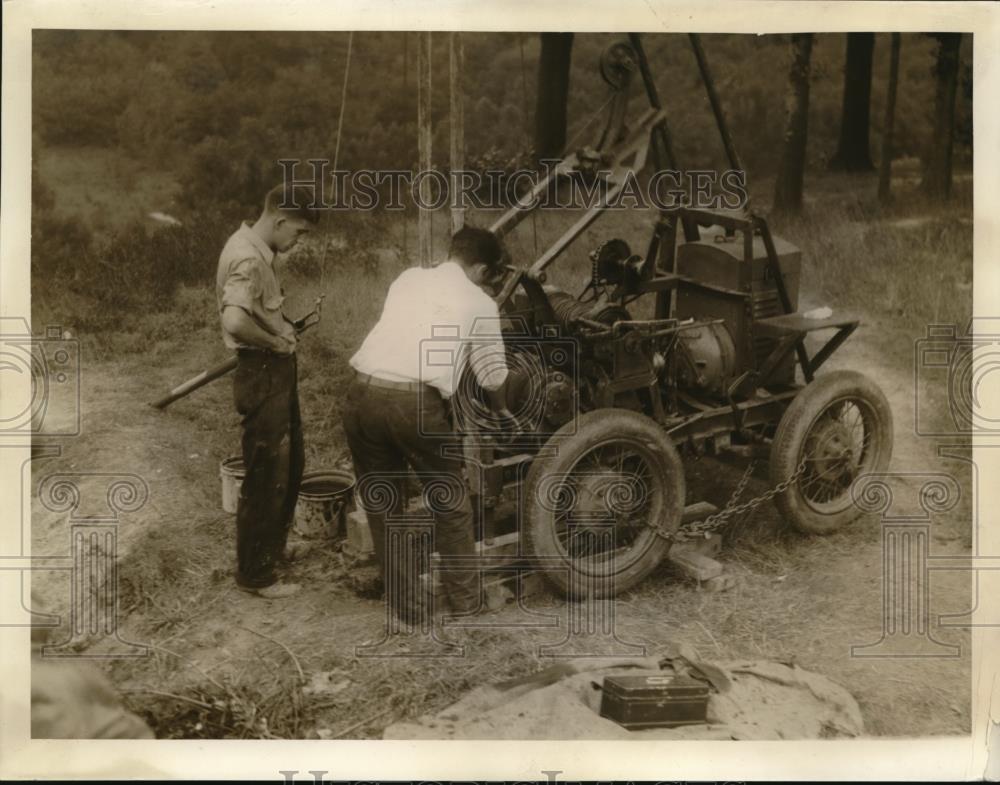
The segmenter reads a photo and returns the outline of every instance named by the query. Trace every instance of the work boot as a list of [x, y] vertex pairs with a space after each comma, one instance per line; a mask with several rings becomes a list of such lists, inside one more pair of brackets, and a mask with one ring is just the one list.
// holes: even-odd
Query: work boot
[[442, 610], [442, 615], [449, 617], [469, 617], [479, 615], [488, 610], [478, 597], [472, 596], [463, 597], [460, 599], [452, 595], [448, 597], [447, 610]]
[[294, 562], [302, 560], [312, 552], [312, 545], [305, 542], [289, 542], [286, 546], [282, 555], [281, 560], [285, 562]]
[[237, 584], [238, 588], [243, 591], [267, 599], [282, 599], [292, 596], [300, 591], [301, 586], [298, 584], [279, 581], [264, 587], [248, 587]]
[[446, 618], [467, 618], [492, 614], [503, 608], [513, 597], [511, 590], [501, 585], [485, 586], [481, 594], [470, 594], [466, 592], [458, 594], [452, 594], [448, 596], [447, 610], [440, 611]]

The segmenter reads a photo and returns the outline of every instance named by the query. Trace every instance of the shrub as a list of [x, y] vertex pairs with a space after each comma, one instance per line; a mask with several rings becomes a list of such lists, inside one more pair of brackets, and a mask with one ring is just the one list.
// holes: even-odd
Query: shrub
[[228, 213], [205, 211], [196, 214], [179, 226], [150, 227], [143, 221], [134, 221], [118, 231], [103, 237], [95, 234], [80, 217], [63, 215], [53, 209], [33, 209], [31, 266], [33, 301], [58, 303], [63, 312], [51, 315], [92, 332], [123, 329], [129, 319], [171, 308], [175, 291], [183, 284], [210, 287], [213, 281], [219, 252], [228, 236], [238, 224]]
[[33, 286], [50, 282], [58, 284], [79, 283], [85, 272], [93, 263], [93, 236], [85, 221], [75, 215], [60, 215], [50, 210], [33, 206], [31, 237], [31, 271]]

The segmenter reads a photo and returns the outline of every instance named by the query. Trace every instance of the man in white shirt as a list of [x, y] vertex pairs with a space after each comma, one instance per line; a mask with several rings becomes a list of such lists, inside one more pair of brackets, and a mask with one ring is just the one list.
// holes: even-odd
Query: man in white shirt
[[[507, 370], [497, 305], [487, 292], [505, 272], [503, 247], [491, 232], [467, 226], [453, 236], [447, 260], [432, 268], [410, 268], [392, 283], [380, 318], [350, 362], [357, 375], [348, 390], [343, 419], [361, 497], [370, 525], [376, 558], [381, 568], [390, 609], [403, 623], [423, 623], [426, 612], [412, 564], [387, 563], [385, 520], [405, 507], [405, 476], [408, 465], [424, 483], [430, 477], [448, 491], [428, 494], [435, 521], [434, 548], [442, 558], [441, 582], [453, 612], [472, 613], [479, 607], [475, 572], [446, 569], [474, 555], [473, 518], [461, 460], [461, 441], [452, 427], [446, 402], [453, 396], [463, 372], [471, 371], [503, 422], [514, 423], [504, 399]], [[373, 488], [381, 481], [392, 483], [395, 499], [390, 509], [365, 500], [365, 488]]]

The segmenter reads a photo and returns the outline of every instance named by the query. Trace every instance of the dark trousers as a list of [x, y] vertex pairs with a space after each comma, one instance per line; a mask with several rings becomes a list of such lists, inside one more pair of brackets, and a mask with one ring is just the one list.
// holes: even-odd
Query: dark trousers
[[[426, 387], [423, 393], [378, 387], [355, 379], [349, 385], [342, 421], [354, 463], [359, 499], [368, 517], [376, 558], [381, 568], [390, 609], [406, 622], [425, 613], [418, 580], [422, 565], [426, 569], [428, 554], [420, 555], [416, 534], [422, 527], [419, 521], [408, 521], [404, 513], [407, 496], [407, 466], [413, 469], [424, 490], [424, 503], [433, 517], [433, 548], [442, 558], [441, 583], [453, 608], [466, 611], [478, 604], [478, 578], [474, 571], [446, 569], [474, 557], [473, 517], [460, 454], [461, 441], [452, 431], [443, 400], [435, 390]], [[443, 455], [446, 444], [458, 449], [457, 457]]]
[[293, 518], [304, 467], [304, 447], [297, 390], [297, 367], [295, 355], [280, 355], [264, 351], [240, 350], [234, 380], [234, 399], [237, 412], [242, 416], [242, 451], [245, 470], [237, 511], [237, 583], [257, 589], [276, 582], [275, 565], [283, 553]]

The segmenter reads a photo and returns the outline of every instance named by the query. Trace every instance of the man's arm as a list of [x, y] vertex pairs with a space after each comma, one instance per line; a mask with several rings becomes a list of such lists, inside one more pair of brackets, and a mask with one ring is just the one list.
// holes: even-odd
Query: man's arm
[[508, 407], [506, 399], [506, 379], [498, 388], [494, 389], [484, 388], [491, 408], [494, 412], [503, 413], [507, 411]]
[[508, 372], [505, 348], [500, 328], [500, 318], [497, 306], [491, 298], [484, 296], [476, 298], [470, 313], [467, 314], [466, 333], [471, 339], [469, 362], [479, 385], [485, 392], [491, 408], [494, 412], [511, 417], [506, 399], [506, 392]]
[[506, 376], [503, 381], [495, 388], [486, 387], [481, 382], [480, 385], [486, 395], [487, 401], [493, 413], [497, 414], [507, 423], [507, 427], [518, 429], [520, 425], [515, 417], [508, 407], [506, 396], [507, 385]]
[[479, 384], [487, 393], [491, 403], [498, 412], [500, 408], [506, 408], [505, 392], [508, 373], [505, 348], [501, 337], [491, 338], [472, 339], [469, 354], [469, 362]]
[[508, 373], [505, 350], [502, 338], [497, 337], [495, 341], [489, 340], [474, 342], [470, 348], [469, 361], [478, 383], [483, 390], [492, 411], [513, 423], [515, 418], [509, 410], [506, 397]]
[[244, 309], [238, 306], [229, 305], [224, 308], [221, 316], [223, 328], [240, 343], [276, 352], [282, 354], [289, 354], [293, 352], [296, 344], [294, 338], [288, 338], [272, 334], [259, 326]]
[[512, 436], [530, 430], [510, 411], [506, 396], [509, 376], [506, 364], [506, 353], [501, 339], [497, 344], [482, 345], [471, 353], [470, 360], [480, 386], [484, 392], [491, 410], [503, 421], [505, 430]]

